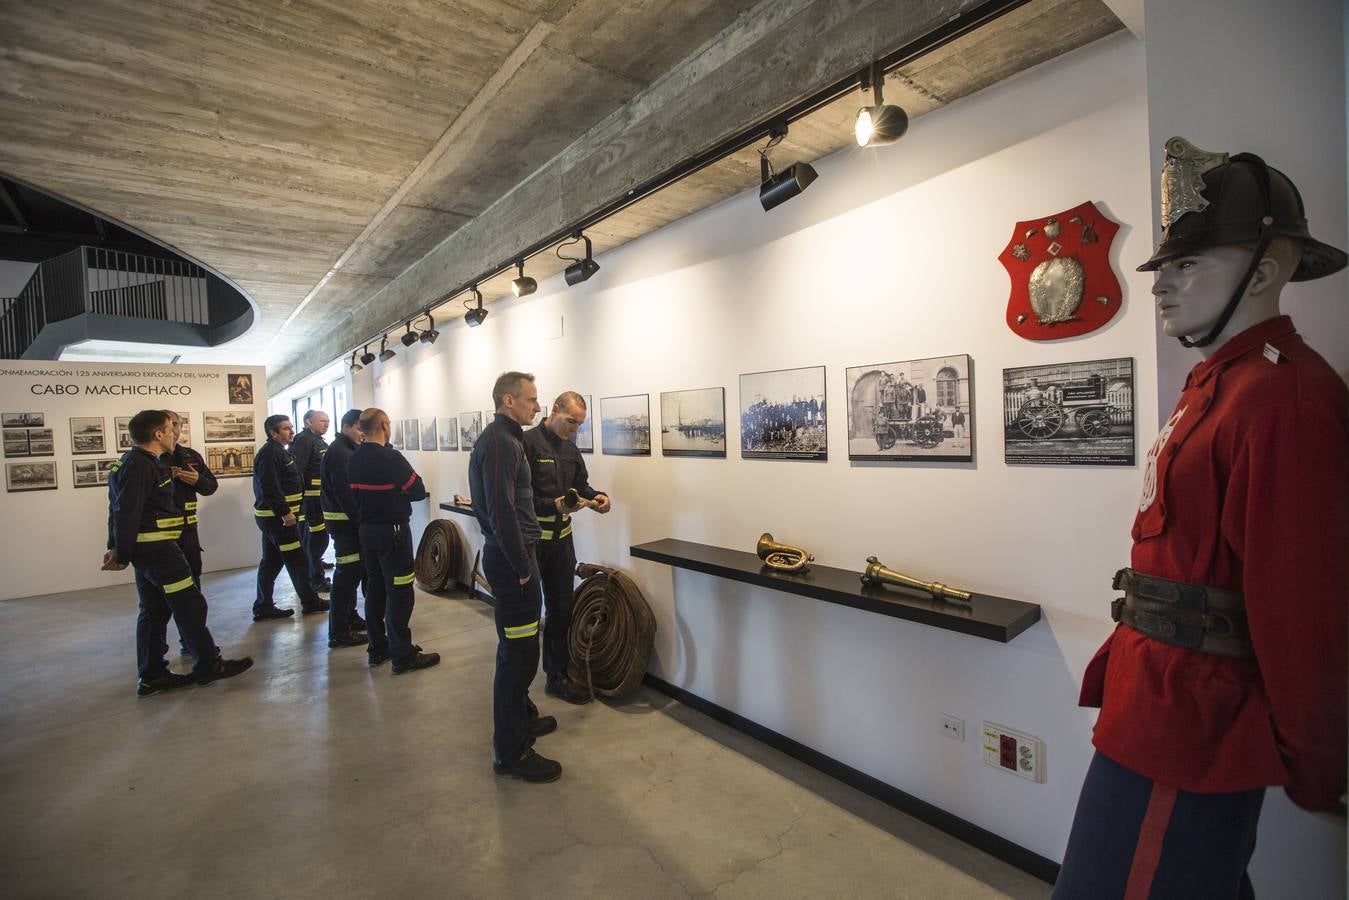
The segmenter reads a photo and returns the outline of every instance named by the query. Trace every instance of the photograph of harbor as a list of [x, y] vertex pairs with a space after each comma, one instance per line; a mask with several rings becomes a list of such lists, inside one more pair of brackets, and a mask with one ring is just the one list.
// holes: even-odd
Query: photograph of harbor
[[649, 456], [651, 451], [649, 412], [649, 395], [643, 394], [601, 398], [601, 445], [603, 454], [612, 455]]
[[663, 456], [726, 457], [725, 389], [720, 387], [702, 389], [661, 393], [661, 444]]
[[579, 427], [572, 440], [582, 453], [593, 453], [594, 445], [594, 436], [593, 425], [596, 412], [593, 407], [591, 395], [582, 394], [587, 410], [587, 416], [585, 420]]

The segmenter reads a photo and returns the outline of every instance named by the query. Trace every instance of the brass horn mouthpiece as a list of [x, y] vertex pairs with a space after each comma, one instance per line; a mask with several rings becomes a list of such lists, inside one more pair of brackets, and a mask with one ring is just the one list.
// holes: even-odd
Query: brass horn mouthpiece
[[920, 591], [928, 594], [935, 599], [946, 600], [970, 601], [972, 596], [969, 592], [951, 588], [940, 582], [928, 582], [897, 572], [882, 565], [875, 556], [870, 556], [866, 559], [868, 564], [861, 577], [862, 584], [869, 587], [890, 584]]
[[766, 532], [760, 536], [756, 546], [757, 555], [768, 567], [778, 571], [791, 572], [803, 572], [815, 558], [804, 549], [782, 544], [776, 543], [770, 533]]

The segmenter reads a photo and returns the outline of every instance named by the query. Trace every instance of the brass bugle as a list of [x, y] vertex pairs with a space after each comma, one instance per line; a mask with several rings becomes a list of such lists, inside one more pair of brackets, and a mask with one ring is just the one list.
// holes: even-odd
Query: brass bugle
[[776, 543], [770, 533], [766, 532], [760, 536], [756, 546], [757, 555], [769, 567], [777, 571], [792, 572], [804, 571], [815, 557], [803, 549], [783, 544]]
[[935, 599], [949, 599], [969, 602], [972, 597], [972, 593], [948, 587], [940, 582], [926, 582], [887, 568], [881, 564], [875, 556], [870, 556], [866, 559], [868, 564], [860, 579], [864, 586], [876, 586], [886, 584], [892, 584], [925, 592]]

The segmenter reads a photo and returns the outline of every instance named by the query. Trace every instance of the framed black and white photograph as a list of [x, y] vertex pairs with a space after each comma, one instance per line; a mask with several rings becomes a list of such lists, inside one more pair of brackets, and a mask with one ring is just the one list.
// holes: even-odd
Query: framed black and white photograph
[[183, 446], [191, 447], [191, 424], [190, 413], [179, 411], [178, 415], [180, 423], [180, 435], [177, 443]]
[[413, 418], [403, 420], [403, 432], [404, 448], [408, 451], [417, 451], [421, 449], [418, 419]]
[[206, 443], [234, 443], [246, 441], [256, 441], [254, 413], [250, 411], [221, 411], [204, 413], [204, 439]]
[[212, 473], [221, 478], [242, 477], [252, 477], [255, 448], [252, 444], [239, 444], [237, 445], [215, 445], [206, 447], [206, 462]]
[[394, 448], [401, 451], [405, 449], [404, 432], [404, 419], [390, 419], [390, 430], [389, 445]]
[[587, 411], [587, 417], [578, 429], [572, 439], [580, 452], [585, 453], [593, 453], [594, 445], [594, 437], [593, 424], [596, 413], [591, 402], [591, 395], [582, 395]]
[[232, 373], [227, 375], [227, 380], [229, 403], [233, 405], [250, 405], [254, 403], [253, 375], [247, 373]]
[[649, 394], [600, 398], [601, 450], [605, 455], [649, 456], [651, 451], [649, 411]]
[[73, 484], [75, 488], [102, 487], [107, 485], [112, 466], [117, 460], [113, 458], [77, 460], [72, 461], [73, 471]]
[[471, 412], [461, 413], [458, 419], [460, 438], [460, 448], [464, 451], [471, 451], [483, 427], [481, 412]]
[[54, 430], [50, 428], [28, 428], [29, 456], [50, 456], [54, 454], [55, 445], [54, 440]]
[[22, 458], [30, 456], [29, 449], [28, 430], [20, 428], [5, 428], [3, 432], [3, 454], [5, 458]]
[[6, 487], [7, 492], [19, 492], [43, 490], [54, 490], [58, 488], [55, 461], [5, 463]]
[[1130, 357], [1003, 369], [1005, 460], [1008, 465], [1078, 465], [1131, 466], [1135, 464], [1134, 361]]
[[436, 422], [439, 451], [458, 451], [458, 422], [457, 417], [438, 417]]
[[939, 461], [968, 462], [973, 460], [973, 398], [970, 356], [958, 355], [850, 367], [845, 370], [848, 422], [848, 456], [850, 460], [878, 461]]
[[744, 459], [827, 459], [825, 383], [825, 367], [820, 366], [743, 374], [740, 378], [741, 455]]
[[115, 417], [114, 422], [117, 435], [117, 450], [122, 451], [129, 450], [133, 445], [129, 433], [129, 424], [132, 417], [128, 416]]
[[[107, 453], [105, 433], [105, 419], [101, 417], [70, 417], [70, 425], [72, 454], [76, 455], [93, 454], [102, 454]], [[77, 479], [76, 486], [80, 486]]]
[[721, 387], [661, 393], [661, 444], [663, 456], [726, 457], [725, 389]]
[[424, 417], [420, 419], [421, 447], [422, 451], [437, 451], [437, 430], [435, 417]]
[[38, 412], [21, 412], [19, 413], [0, 413], [0, 427], [5, 428], [45, 427], [45, 414]]

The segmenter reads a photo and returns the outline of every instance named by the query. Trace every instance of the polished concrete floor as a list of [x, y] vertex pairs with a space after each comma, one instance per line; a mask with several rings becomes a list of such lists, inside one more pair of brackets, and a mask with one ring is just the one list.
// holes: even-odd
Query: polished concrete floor
[[566, 767], [562, 780], [545, 786], [496, 779], [490, 771], [490, 691], [495, 638], [488, 607], [464, 597], [418, 594], [413, 639], [444, 658], [435, 669], [393, 677], [387, 665], [371, 671], [360, 648], [328, 651], [323, 616], [252, 624], [253, 572], [242, 570], [206, 576], [211, 628], [227, 656], [253, 655], [257, 666], [235, 680], [144, 698], [134, 696], [134, 590], [129, 587], [0, 602], [0, 791], [0, 872], [6, 897], [480, 897], [484, 898], [883, 897], [1045, 897], [1048, 886], [649, 689], [624, 702], [573, 707], [533, 692], [544, 712], [557, 715], [561, 728], [538, 745]]

